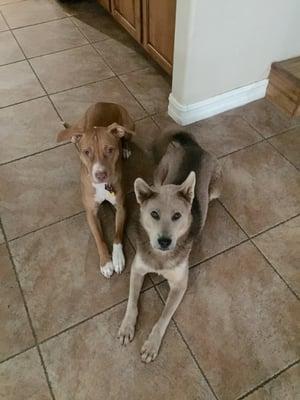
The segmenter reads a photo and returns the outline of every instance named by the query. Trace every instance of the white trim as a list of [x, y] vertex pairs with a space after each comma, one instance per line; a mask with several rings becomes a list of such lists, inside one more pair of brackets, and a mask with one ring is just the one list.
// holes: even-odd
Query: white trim
[[246, 86], [238, 88], [199, 102], [186, 105], [179, 103], [175, 98], [171, 92], [169, 99], [168, 113], [175, 121], [181, 125], [186, 125], [212, 116], [259, 99], [265, 97], [266, 90], [268, 83], [268, 79], [265, 79]]

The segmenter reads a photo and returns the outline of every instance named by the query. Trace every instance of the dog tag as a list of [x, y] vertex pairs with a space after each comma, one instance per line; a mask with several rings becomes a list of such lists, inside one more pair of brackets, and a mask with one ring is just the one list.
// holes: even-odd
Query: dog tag
[[110, 196], [114, 198], [115, 197], [115, 193], [113, 189], [112, 185], [108, 184], [105, 184], [105, 189], [108, 193], [109, 191]]

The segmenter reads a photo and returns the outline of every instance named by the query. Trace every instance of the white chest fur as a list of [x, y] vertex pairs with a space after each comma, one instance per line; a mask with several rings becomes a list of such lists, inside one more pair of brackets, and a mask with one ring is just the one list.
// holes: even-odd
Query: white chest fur
[[95, 194], [94, 198], [96, 203], [100, 204], [104, 201], [106, 200], [110, 202], [113, 205], [117, 204], [116, 203], [116, 196], [114, 192], [110, 192], [104, 188], [106, 184], [104, 183], [94, 184], [93, 182], [93, 186], [95, 189]]

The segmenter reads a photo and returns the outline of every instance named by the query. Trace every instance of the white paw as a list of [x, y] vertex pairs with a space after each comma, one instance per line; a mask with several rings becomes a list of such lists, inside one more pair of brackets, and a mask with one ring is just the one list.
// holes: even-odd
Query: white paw
[[118, 332], [117, 338], [118, 338], [121, 344], [125, 346], [130, 342], [133, 340], [135, 331], [135, 324], [125, 320], [126, 319], [124, 319]]
[[132, 154], [131, 150], [127, 148], [123, 148], [123, 157], [124, 159], [128, 159], [131, 155]]
[[157, 357], [161, 342], [161, 341], [157, 335], [150, 334], [148, 338], [143, 345], [141, 351], [141, 358], [143, 362], [148, 363], [152, 361]]
[[103, 275], [107, 278], [110, 278], [112, 275], [114, 271], [114, 267], [112, 262], [110, 261], [108, 262], [102, 267], [100, 265], [100, 270]]
[[113, 244], [112, 260], [113, 260], [114, 271], [119, 274], [124, 270], [125, 264], [125, 259], [123, 251], [123, 247], [122, 244], [118, 243], [120, 244]]

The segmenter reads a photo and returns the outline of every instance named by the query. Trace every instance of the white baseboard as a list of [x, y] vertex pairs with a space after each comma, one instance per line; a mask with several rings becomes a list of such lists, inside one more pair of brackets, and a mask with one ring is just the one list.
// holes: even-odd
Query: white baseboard
[[171, 92], [169, 99], [168, 113], [175, 121], [181, 125], [187, 125], [192, 123], [235, 108], [259, 99], [265, 97], [266, 90], [268, 83], [268, 79], [265, 79], [246, 86], [238, 88], [199, 102], [186, 105], [179, 103], [175, 98]]

